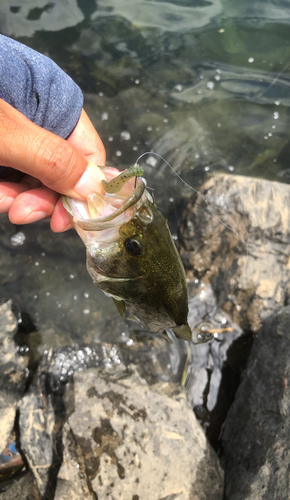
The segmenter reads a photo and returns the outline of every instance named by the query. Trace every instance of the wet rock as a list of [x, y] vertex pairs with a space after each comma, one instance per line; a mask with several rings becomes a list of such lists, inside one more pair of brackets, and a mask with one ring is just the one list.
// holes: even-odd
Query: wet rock
[[69, 417], [68, 422], [75, 440], [77, 453], [80, 466], [84, 461], [89, 486], [99, 500], [110, 498], [149, 498], [153, 500], [164, 498], [199, 500], [222, 499], [223, 493], [223, 474], [218, 461], [193, 413], [188, 404], [185, 395], [178, 386], [167, 384], [159, 384], [150, 387], [133, 369], [118, 368], [112, 371], [93, 369], [75, 374], [75, 410]]
[[177, 384], [156, 384], [150, 387], [131, 367], [125, 367], [115, 346], [96, 344], [89, 346], [71, 346], [48, 351], [43, 357], [29, 390], [21, 402], [19, 423], [21, 447], [35, 479], [41, 500], [53, 500], [78, 499], [93, 500], [123, 495], [123, 498], [141, 498], [160, 499], [172, 495], [181, 500], [218, 500], [222, 498], [223, 486], [223, 474], [216, 456], [209, 444], [188, 403], [185, 394]]
[[[191, 201], [185, 211], [180, 232], [182, 245], [181, 253], [190, 278], [198, 278], [204, 283], [210, 282], [218, 299], [218, 305], [232, 317], [233, 321], [246, 330], [257, 332], [260, 328], [262, 320], [269, 316], [288, 303], [290, 288], [290, 235], [289, 231], [290, 205], [290, 187], [286, 184], [245, 177], [219, 174], [212, 177], [204, 183], [200, 191], [208, 205], [198, 196]], [[233, 228], [235, 232], [224, 226], [221, 221]]]
[[228, 315], [217, 306], [217, 302], [211, 286], [203, 284], [199, 285], [192, 282], [188, 284], [189, 296], [189, 309], [188, 320], [192, 333], [192, 342], [186, 343], [188, 347], [188, 354], [184, 369], [183, 380], [188, 399], [197, 417], [202, 424], [212, 445], [218, 450], [220, 430], [229, 408], [233, 401], [235, 393], [239, 384], [241, 375], [247, 361], [252, 340], [251, 335], [245, 335], [239, 326], [234, 323]]
[[289, 472], [290, 454], [289, 438], [290, 426], [290, 389], [289, 385], [290, 367], [290, 307], [286, 306], [266, 321], [257, 337], [254, 341], [248, 365], [234, 403], [228, 414], [225, 424], [222, 438], [224, 450], [226, 481], [226, 500], [249, 500], [256, 499], [289, 500], [290, 476]]
[[84, 461], [78, 453], [78, 448], [75, 441], [75, 438], [68, 424], [66, 423], [63, 429], [63, 445], [64, 451], [62, 464], [57, 477], [57, 482], [54, 500], [96, 500], [96, 496], [90, 491], [88, 483], [86, 479], [86, 465]]
[[8, 300], [0, 304], [0, 424], [0, 452], [4, 449], [12, 432], [14, 425], [16, 410], [19, 401], [23, 395], [27, 376], [27, 357], [21, 356], [17, 353], [17, 349], [13, 339], [18, 329], [18, 325], [17, 318], [14, 313], [12, 307], [12, 300]]
[[[19, 405], [20, 411], [19, 423], [21, 448], [35, 479], [41, 499], [46, 500], [53, 500], [56, 489], [56, 482], [58, 474], [63, 462], [63, 427], [68, 417], [72, 413], [74, 406], [74, 389], [72, 376], [74, 372], [93, 366], [105, 366], [110, 367], [121, 362], [114, 346], [103, 344], [77, 345], [48, 350], [43, 356], [33, 380], [27, 392]], [[67, 495], [73, 494], [74, 488], [68, 489], [68, 482], [66, 482]], [[59, 485], [57, 491], [63, 491]]]
[[15, 477], [14, 479], [1, 484], [0, 485], [0, 490], [1, 500], [25, 500], [40, 500], [37, 490], [34, 483], [33, 476], [31, 472], [27, 472], [19, 477]]

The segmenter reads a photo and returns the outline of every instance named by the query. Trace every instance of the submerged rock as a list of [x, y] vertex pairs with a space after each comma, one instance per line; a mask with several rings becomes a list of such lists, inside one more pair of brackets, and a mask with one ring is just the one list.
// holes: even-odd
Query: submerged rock
[[234, 403], [228, 414], [224, 427], [222, 438], [224, 454], [226, 481], [226, 500], [250, 500], [257, 499], [288, 500], [290, 488], [290, 445], [289, 441], [290, 425], [290, 388], [289, 384], [290, 370], [290, 306], [287, 306], [267, 320], [254, 341], [248, 365]]
[[[234, 322], [241, 326], [244, 330], [259, 331], [262, 320], [277, 311], [288, 302], [290, 294], [290, 234], [289, 230], [290, 208], [290, 185], [247, 177], [217, 174], [204, 183], [200, 190], [208, 206], [200, 196], [195, 196], [185, 210], [180, 232], [181, 238], [181, 252], [189, 278], [198, 278], [204, 283], [210, 282], [218, 299], [218, 305], [231, 316]], [[224, 226], [221, 221], [232, 228], [235, 232]]]

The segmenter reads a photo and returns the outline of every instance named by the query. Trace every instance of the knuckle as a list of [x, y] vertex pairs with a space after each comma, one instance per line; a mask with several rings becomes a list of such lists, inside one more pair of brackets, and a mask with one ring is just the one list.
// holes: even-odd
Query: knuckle
[[77, 158], [76, 151], [64, 140], [51, 134], [45, 137], [41, 145], [41, 149], [36, 154], [36, 162], [40, 163], [44, 175], [42, 180], [45, 184], [49, 185], [53, 184], [53, 188], [57, 189], [58, 184], [60, 186], [65, 182], [68, 188], [74, 184], [74, 179], [76, 176], [76, 168]]

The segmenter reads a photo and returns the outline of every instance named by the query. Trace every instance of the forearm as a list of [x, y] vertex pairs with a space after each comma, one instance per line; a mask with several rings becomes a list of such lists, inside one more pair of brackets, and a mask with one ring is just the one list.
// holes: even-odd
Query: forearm
[[22, 44], [0, 34], [0, 97], [34, 123], [39, 126], [65, 139], [71, 134], [79, 119], [83, 106], [83, 97], [80, 89], [71, 78], [58, 67], [52, 60]]

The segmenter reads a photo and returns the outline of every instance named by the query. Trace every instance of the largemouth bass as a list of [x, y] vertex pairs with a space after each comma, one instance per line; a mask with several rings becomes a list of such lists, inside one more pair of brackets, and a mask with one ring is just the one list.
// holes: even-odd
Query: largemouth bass
[[87, 269], [95, 284], [102, 289], [104, 293], [112, 298], [121, 316], [127, 311], [130, 317], [152, 332], [159, 332], [165, 334], [165, 329], [171, 328], [177, 337], [186, 340], [191, 340], [191, 332], [187, 322], [188, 308], [187, 288], [183, 266], [165, 219], [160, 212], [146, 188], [146, 182], [142, 177], [143, 169], [136, 164], [113, 179], [110, 167], [101, 167], [103, 172], [110, 179], [103, 181], [104, 194], [92, 193], [85, 202], [63, 196], [63, 203], [79, 235], [87, 248]]

